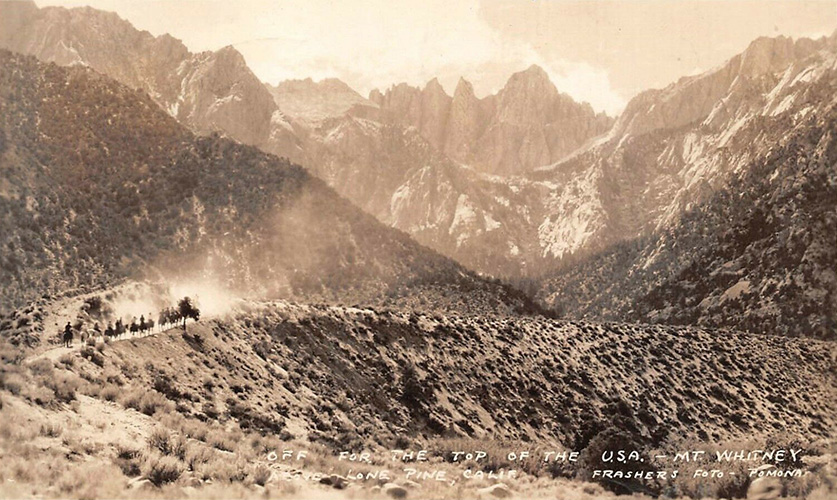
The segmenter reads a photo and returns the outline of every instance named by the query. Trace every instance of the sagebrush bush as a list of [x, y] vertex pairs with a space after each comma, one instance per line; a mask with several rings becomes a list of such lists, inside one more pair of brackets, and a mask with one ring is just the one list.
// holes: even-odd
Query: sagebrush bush
[[16, 373], [11, 373], [7, 374], [0, 374], [0, 384], [2, 388], [15, 395], [20, 395], [22, 388], [26, 386], [26, 381], [22, 376]]
[[44, 386], [52, 389], [56, 400], [63, 403], [69, 403], [76, 400], [76, 396], [82, 381], [78, 376], [71, 374], [56, 373], [53, 377], [45, 377], [41, 380]]
[[230, 452], [234, 451], [237, 445], [237, 441], [235, 437], [223, 432], [217, 432], [208, 438], [207, 443], [217, 449]]
[[140, 449], [132, 444], [121, 442], [115, 445], [116, 452], [118, 458], [125, 459], [132, 459], [140, 457], [142, 453]]
[[196, 471], [203, 465], [214, 459], [215, 454], [211, 449], [198, 445], [191, 445], [187, 447], [185, 461], [191, 471]]
[[160, 427], [156, 427], [151, 432], [147, 440], [148, 447], [152, 449], [160, 452], [164, 455], [168, 455], [170, 435], [169, 431]]
[[270, 468], [262, 464], [259, 464], [254, 467], [250, 474], [250, 477], [254, 483], [261, 486], [265, 486], [270, 479], [272, 472]]
[[152, 455], [147, 460], [143, 469], [145, 476], [153, 483], [158, 486], [176, 481], [184, 471], [184, 464], [175, 457]]
[[50, 437], [59, 437], [64, 429], [58, 424], [53, 422], [46, 422], [41, 424], [40, 429], [40, 435]]
[[173, 411], [173, 404], [162, 395], [153, 390], [145, 390], [140, 389], [128, 392], [122, 400], [122, 403], [125, 407], [134, 409], [149, 416], [153, 416], [159, 412], [169, 412]]
[[120, 388], [112, 384], [108, 384], [103, 387], [99, 393], [99, 397], [103, 400], [113, 402], [117, 400], [122, 392]]

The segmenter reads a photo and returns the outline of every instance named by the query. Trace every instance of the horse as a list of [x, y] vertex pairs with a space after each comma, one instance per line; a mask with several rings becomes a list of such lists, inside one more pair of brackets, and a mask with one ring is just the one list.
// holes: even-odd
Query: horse
[[71, 330], [66, 330], [63, 334], [63, 342], [65, 347], [70, 348], [72, 343], [73, 338], [73, 334]]

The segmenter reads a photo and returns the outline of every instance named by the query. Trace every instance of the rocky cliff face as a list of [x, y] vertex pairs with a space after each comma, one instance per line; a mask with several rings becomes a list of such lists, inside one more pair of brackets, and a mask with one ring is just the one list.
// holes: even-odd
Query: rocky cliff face
[[[556, 239], [549, 238], [542, 241], [542, 248], [556, 257], [575, 252], [599, 248], [612, 242], [638, 237], [675, 222], [682, 213], [704, 200], [729, 182], [730, 176], [745, 171], [754, 159], [763, 155], [789, 131], [784, 125], [777, 125], [775, 117], [787, 116], [797, 120], [825, 105], [812, 89], [832, 79], [835, 56], [835, 37], [817, 40], [761, 39], [753, 42], [748, 49], [719, 68], [698, 76], [685, 78], [662, 90], [648, 91], [632, 100], [607, 137], [582, 152], [537, 174], [540, 179], [559, 179], [574, 171], [571, 183], [562, 185], [550, 195], [553, 200], [564, 199], [563, 209], [555, 211], [542, 227], [544, 236], [554, 235], [556, 227], [566, 226], [569, 220], [578, 219], [577, 228], [590, 227], [575, 244], [568, 244], [567, 233]], [[602, 223], [588, 223], [598, 218]]]
[[525, 173], [560, 160], [592, 138], [602, 134], [610, 128], [612, 120], [604, 115], [595, 113], [589, 105], [577, 103], [557, 90], [544, 70], [536, 65], [511, 76], [505, 87], [496, 94], [479, 99], [474, 95], [473, 88], [465, 79], [460, 81], [452, 97], [448, 96], [436, 80], [431, 80], [422, 90], [403, 84], [395, 86], [383, 93], [374, 91], [369, 98], [378, 104], [387, 120], [416, 127], [430, 144], [456, 161], [467, 164], [481, 172], [505, 176]]
[[138, 32], [116, 17], [90, 9], [40, 9], [25, 2], [5, 3], [1, 39], [5, 45], [63, 64], [86, 64], [146, 92], [182, 123], [199, 132], [218, 130], [236, 139], [299, 162], [377, 219], [404, 231], [425, 244], [483, 273], [505, 276], [536, 276], [570, 258], [577, 260], [614, 243], [651, 233], [677, 221], [681, 214], [710, 197], [785, 134], [785, 130], [769, 123], [773, 116], [802, 116], [821, 105], [807, 98], [807, 89], [821, 81], [833, 61], [835, 38], [819, 40], [761, 39], [717, 69], [680, 80], [664, 89], [644, 92], [631, 101], [616, 122], [561, 94], [536, 65], [512, 76], [500, 92], [479, 99], [468, 82], [461, 79], [451, 97], [434, 79], [421, 89], [401, 84], [363, 98], [339, 80], [284, 82], [275, 87], [261, 85], [232, 48], [193, 56], [174, 38]]
[[[753, 332], [833, 338], [837, 322], [834, 229], [837, 218], [835, 183], [835, 112], [837, 89], [836, 36], [818, 41], [759, 40], [719, 72], [736, 74], [726, 94], [699, 123], [670, 130], [662, 129], [634, 138], [629, 135], [606, 156], [597, 160], [633, 172], [654, 172], [643, 165], [667, 166], [669, 172], [658, 174], [655, 182], [611, 187], [611, 199], [629, 206], [628, 198], [637, 200], [634, 219], [622, 215], [622, 230], [635, 231], [644, 224], [650, 229], [643, 236], [567, 266], [545, 282], [542, 298], [562, 307], [569, 314], [577, 317], [730, 327]], [[713, 88], [717, 75], [707, 75], [703, 81]], [[753, 67], [769, 71], [754, 77]], [[701, 83], [700, 79], [689, 81], [690, 87]]]
[[146, 94], [135, 91], [85, 67], [63, 67], [39, 62], [35, 58], [0, 50], [0, 246], [0, 303], [6, 309], [38, 297], [107, 286], [117, 280], [140, 278], [180, 282], [209, 280], [239, 296], [290, 297], [351, 303], [373, 303], [468, 311], [537, 312], [539, 308], [516, 290], [485, 280], [362, 212], [301, 167], [218, 135], [198, 138], [160, 109]]
[[266, 85], [280, 111], [286, 116], [292, 117], [296, 121], [308, 126], [316, 126], [324, 120], [329, 118], [342, 116], [354, 106], [367, 106], [373, 104], [363, 97], [339, 79], [331, 78], [316, 82], [310, 78], [303, 80], [291, 80], [280, 82], [277, 86]]
[[[197, 133], [220, 132], [246, 144], [259, 146], [266, 150], [289, 149], [291, 153], [296, 142], [291, 128], [277, 128], [273, 116], [278, 110], [269, 92], [250, 70], [240, 53], [231, 47], [212, 52], [193, 54], [178, 40], [168, 35], [155, 37], [147, 32], [138, 30], [115, 14], [88, 8], [67, 9], [50, 7], [39, 9], [31, 2], [0, 2], [0, 47], [37, 57], [42, 60], [63, 65], [84, 65], [109, 76], [130, 87], [145, 91], [166, 111]], [[287, 146], [278, 149], [277, 144]]]

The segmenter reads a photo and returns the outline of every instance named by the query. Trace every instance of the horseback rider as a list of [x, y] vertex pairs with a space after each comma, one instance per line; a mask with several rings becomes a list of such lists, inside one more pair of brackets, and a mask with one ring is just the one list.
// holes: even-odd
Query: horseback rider
[[69, 321], [65, 326], [63, 335], [64, 347], [71, 347], [73, 337], [72, 327]]

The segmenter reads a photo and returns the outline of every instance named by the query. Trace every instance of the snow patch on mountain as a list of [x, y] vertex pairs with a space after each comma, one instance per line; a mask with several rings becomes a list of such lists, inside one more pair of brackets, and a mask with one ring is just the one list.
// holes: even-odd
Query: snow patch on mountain
[[601, 173], [598, 169], [589, 169], [585, 175], [574, 179], [562, 189], [553, 193], [546, 202], [548, 215], [538, 228], [538, 237], [543, 257], [550, 256], [560, 258], [581, 249], [603, 224], [605, 217], [597, 186]]

